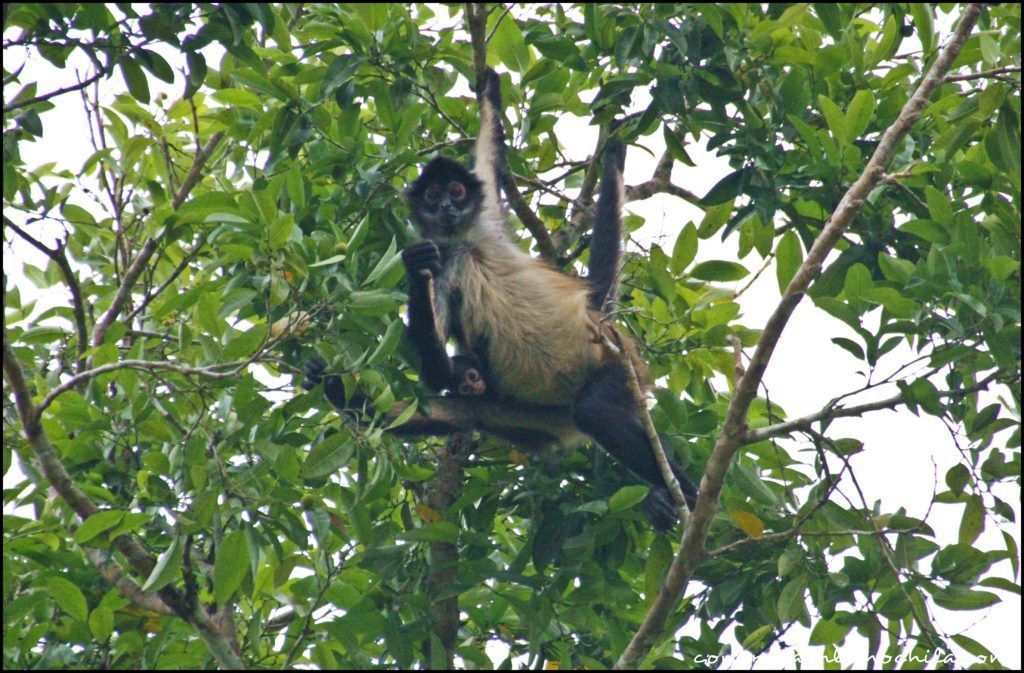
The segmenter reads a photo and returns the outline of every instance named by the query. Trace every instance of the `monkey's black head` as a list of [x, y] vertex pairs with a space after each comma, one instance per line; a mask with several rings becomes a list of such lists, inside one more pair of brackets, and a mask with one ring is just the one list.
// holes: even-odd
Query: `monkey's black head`
[[444, 157], [437, 157], [431, 161], [406, 193], [406, 198], [419, 231], [424, 238], [441, 239], [455, 238], [462, 235], [471, 227], [478, 215], [482, 201], [482, 182], [458, 162]]

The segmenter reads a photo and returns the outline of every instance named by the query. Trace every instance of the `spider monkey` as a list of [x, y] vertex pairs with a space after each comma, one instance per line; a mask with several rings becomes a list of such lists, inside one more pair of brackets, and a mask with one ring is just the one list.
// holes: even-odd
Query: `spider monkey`
[[[609, 143], [604, 152], [601, 183], [590, 250], [589, 276], [586, 280], [564, 274], [518, 248], [506, 231], [498, 192], [506, 169], [499, 77], [488, 67], [477, 87], [481, 121], [473, 172], [449, 158], [437, 157], [430, 161], [405, 195], [421, 240], [401, 251], [409, 286], [407, 336], [420, 360], [421, 381], [435, 393], [448, 389], [453, 395], [432, 397], [404, 424], [390, 431], [398, 436], [443, 435], [479, 430], [506, 439], [529, 451], [552, 445], [573, 446], [592, 439], [652, 487], [644, 506], [655, 528], [670, 531], [678, 518], [627, 384], [628, 371], [606, 342], [622, 344], [623, 353], [646, 384], [646, 369], [632, 342], [605, 320], [601, 310], [614, 285], [620, 259], [620, 216], [625, 145]], [[307, 388], [323, 380], [328, 399], [341, 409], [347, 406], [340, 378], [325, 374], [326, 363], [316, 357], [307, 364]], [[692, 508], [697, 491], [678, 465], [669, 462]], [[389, 419], [397, 418], [409, 405], [399, 401], [386, 413]], [[456, 342], [458, 355], [449, 356], [445, 345], [450, 338]]]

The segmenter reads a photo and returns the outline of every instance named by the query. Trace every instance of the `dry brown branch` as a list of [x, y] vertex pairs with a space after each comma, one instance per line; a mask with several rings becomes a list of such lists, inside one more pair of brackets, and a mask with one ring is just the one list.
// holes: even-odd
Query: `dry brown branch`
[[841, 199], [827, 224], [812, 246], [803, 264], [788, 286], [780, 302], [766, 324], [744, 376], [737, 382], [722, 430], [708, 461], [695, 504], [678, 553], [672, 563], [661, 591], [654, 601], [642, 625], [615, 665], [619, 669], [636, 669], [664, 630], [667, 620], [684, 592], [694, 567], [707, 556], [705, 544], [727, 470], [736, 452], [744, 443], [747, 433], [746, 416], [776, 345], [790, 317], [812, 281], [818, 275], [827, 256], [861, 208], [870, 191], [879, 183], [901, 142], [915, 123], [937, 87], [941, 84], [978, 18], [981, 6], [974, 2], [966, 7], [951, 40], [941, 51], [896, 120], [885, 132], [862, 174]]

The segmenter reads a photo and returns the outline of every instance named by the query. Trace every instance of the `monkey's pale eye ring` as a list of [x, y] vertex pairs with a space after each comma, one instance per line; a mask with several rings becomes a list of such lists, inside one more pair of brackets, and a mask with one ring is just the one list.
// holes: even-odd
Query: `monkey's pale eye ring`
[[427, 188], [424, 197], [427, 203], [431, 204], [435, 204], [439, 202], [441, 198], [442, 192], [441, 188], [436, 183]]
[[448, 190], [449, 196], [456, 201], [462, 201], [466, 196], [466, 187], [460, 182], [454, 181], [450, 183]]

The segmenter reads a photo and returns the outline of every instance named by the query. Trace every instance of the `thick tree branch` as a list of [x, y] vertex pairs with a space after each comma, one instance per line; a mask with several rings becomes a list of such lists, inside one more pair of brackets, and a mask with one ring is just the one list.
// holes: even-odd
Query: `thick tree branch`
[[143, 592], [140, 586], [126, 575], [122, 566], [108, 556], [101, 550], [85, 546], [84, 550], [87, 556], [105, 580], [116, 587], [122, 596], [130, 600], [138, 607], [165, 616], [177, 616], [176, 612], [160, 599], [159, 595], [151, 595]]
[[625, 187], [625, 198], [627, 202], [643, 200], [659, 193], [667, 193], [692, 203], [698, 203], [700, 197], [686, 189], [673, 184], [671, 180], [671, 172], [674, 162], [673, 157], [667, 149], [659, 160], [651, 179], [638, 185]]
[[667, 619], [684, 593], [693, 569], [707, 554], [705, 543], [712, 520], [718, 508], [718, 500], [727, 469], [747, 434], [746, 415], [786, 323], [813, 280], [818, 275], [827, 256], [855, 216], [859, 213], [869, 193], [880, 181], [903, 139], [920, 116], [934, 91], [943, 81], [979, 16], [981, 7], [974, 2], [966, 8], [949, 43], [942, 50], [895, 121], [885, 132], [862, 174], [844, 195], [827, 224], [812, 246], [803, 264], [788, 286], [779, 304], [765, 326], [746, 372], [737, 384], [726, 414], [724, 425], [709, 459], [699, 490], [698, 497], [680, 546], [661, 591], [654, 601], [642, 625], [615, 665], [616, 668], [635, 669], [664, 630]]
[[[434, 542], [429, 545], [429, 571], [426, 580], [426, 591], [430, 604], [429, 611], [432, 632], [443, 647], [443, 652], [439, 653], [430, 647], [429, 665], [433, 668], [453, 668], [455, 647], [460, 621], [457, 595], [442, 596], [457, 582], [459, 554], [457, 545], [449, 542]], [[426, 497], [427, 504], [435, 513], [444, 514], [460, 495], [464, 481], [463, 469], [465, 458], [472, 450], [472, 441], [465, 435], [454, 435], [438, 450], [437, 471]]]

